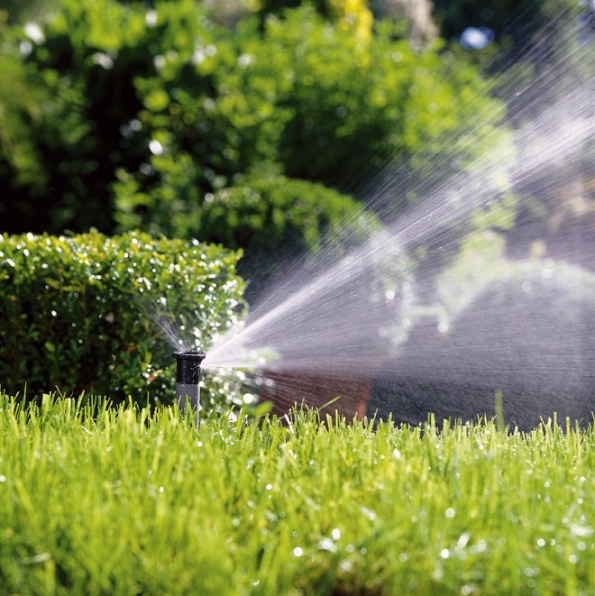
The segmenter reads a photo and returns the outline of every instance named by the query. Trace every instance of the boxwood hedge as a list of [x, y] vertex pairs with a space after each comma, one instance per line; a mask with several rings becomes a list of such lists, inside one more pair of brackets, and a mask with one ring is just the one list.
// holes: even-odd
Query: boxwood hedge
[[[158, 239], [139, 233], [130, 233], [110, 238], [93, 232], [69, 237], [30, 234], [0, 237], [0, 386], [9, 392], [25, 394], [29, 400], [57, 388], [65, 394], [78, 394], [83, 391], [107, 396], [115, 403], [131, 398], [140, 403], [173, 402], [175, 362], [171, 356], [177, 337], [181, 336], [189, 348], [198, 345], [207, 348], [214, 334], [221, 333], [237, 322], [243, 303], [244, 282], [234, 272], [239, 253], [194, 241]], [[213, 400], [234, 398], [234, 387], [206, 382]]]

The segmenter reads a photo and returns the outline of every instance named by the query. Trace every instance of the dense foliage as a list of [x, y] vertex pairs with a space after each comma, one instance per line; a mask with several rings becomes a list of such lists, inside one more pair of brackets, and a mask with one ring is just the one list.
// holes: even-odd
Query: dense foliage
[[[161, 323], [161, 328], [191, 344], [207, 348], [213, 334], [225, 332], [236, 321], [244, 283], [235, 275], [236, 254], [214, 246], [165, 239], [156, 241], [143, 234], [134, 233], [108, 238], [97, 233], [70, 237], [28, 236], [0, 236], [0, 383], [4, 389], [34, 398], [56, 387], [66, 395], [83, 391], [99, 395], [108, 395], [115, 402], [131, 398], [141, 403], [170, 402], [174, 395], [175, 362], [171, 357], [173, 347], [150, 317]], [[235, 398], [232, 386], [210, 386], [210, 398], [226, 400]], [[209, 403], [209, 392], [204, 392], [205, 403]]]
[[[124, 4], [111, 0], [97, 2], [62, 0], [61, 8], [38, 26], [5, 29], [2, 58], [11, 65], [11, 79], [19, 83], [20, 97], [3, 98], [2, 120], [15, 124], [0, 127], [0, 179], [7, 192], [1, 215], [5, 231], [86, 231], [91, 225], [107, 233], [137, 225], [148, 231], [159, 225], [160, 211], [173, 213], [167, 234], [188, 237], [192, 232], [176, 213], [201, 209], [206, 195], [238, 184], [245, 177], [270, 171], [351, 191], [388, 161], [407, 166], [408, 179], [423, 176], [447, 150], [454, 168], [482, 150], [502, 112], [475, 70], [436, 47], [418, 55], [390, 24], [380, 26], [371, 39], [364, 39], [305, 8], [288, 10], [282, 19], [269, 17], [262, 31], [255, 22], [241, 22], [234, 31], [212, 24], [193, 0], [156, 1], [150, 10], [140, 3]], [[474, 128], [473, 144], [455, 142], [467, 128]], [[406, 188], [394, 201], [404, 201]]]
[[[373, 15], [368, 6], [368, 0], [315, 0], [308, 3], [316, 9], [319, 14], [336, 23], [339, 28], [350, 30], [361, 39], [368, 39], [372, 34]], [[300, 0], [258, 0], [253, 4], [261, 17], [264, 21], [272, 14], [283, 14], [285, 9], [297, 7], [305, 3]]]

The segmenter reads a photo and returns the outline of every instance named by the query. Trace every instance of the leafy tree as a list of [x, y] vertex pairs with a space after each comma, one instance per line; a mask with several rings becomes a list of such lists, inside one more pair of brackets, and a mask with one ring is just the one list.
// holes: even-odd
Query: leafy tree
[[[143, 46], [137, 47], [137, 40], [145, 33], [144, 10], [138, 9], [133, 13], [120, 3], [105, 1], [85, 4], [64, 1], [60, 11], [41, 27], [26, 28], [19, 47], [19, 54], [10, 54], [13, 61], [20, 57], [22, 67], [16, 75], [32, 93], [22, 104], [3, 103], [8, 117], [30, 123], [20, 136], [21, 146], [30, 147], [38, 162], [36, 167], [40, 174], [34, 184], [23, 179], [23, 167], [5, 150], [0, 155], [0, 167], [9, 172], [6, 180], [9, 196], [7, 207], [13, 217], [4, 225], [7, 230], [49, 231], [56, 233], [66, 228], [81, 231], [93, 226], [106, 231], [112, 230], [108, 185], [118, 164], [140, 164], [144, 148], [128, 144], [121, 134], [121, 126], [135, 117], [142, 105], [136, 95], [133, 79], [153, 68], [151, 57]], [[36, 97], [41, 95], [45, 98], [33, 119], [30, 112], [37, 104]]]

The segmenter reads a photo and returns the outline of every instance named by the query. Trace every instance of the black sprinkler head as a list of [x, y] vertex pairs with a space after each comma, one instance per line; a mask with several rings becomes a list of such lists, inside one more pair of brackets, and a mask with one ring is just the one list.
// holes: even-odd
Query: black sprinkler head
[[202, 350], [194, 351], [174, 352], [173, 357], [177, 360], [176, 383], [176, 396], [179, 408], [184, 414], [189, 404], [196, 413], [196, 426], [198, 427], [199, 421], [199, 417], [198, 413], [200, 408], [199, 394], [200, 366], [207, 354]]
[[187, 385], [195, 385], [199, 383], [200, 377], [200, 366], [207, 354], [202, 350], [195, 350], [197, 351], [174, 352], [173, 356], [177, 361], [176, 382]]

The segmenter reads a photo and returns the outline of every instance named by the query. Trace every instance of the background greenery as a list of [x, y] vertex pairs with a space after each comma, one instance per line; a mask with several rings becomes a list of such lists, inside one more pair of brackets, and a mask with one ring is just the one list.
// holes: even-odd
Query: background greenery
[[[140, 3], [125, 4], [112, 0], [83, 3], [66, 0], [36, 28], [5, 27], [2, 56], [12, 84], [4, 88], [0, 179], [8, 191], [1, 218], [5, 232], [87, 230], [91, 225], [108, 234], [132, 226], [186, 238], [200, 230], [199, 222], [181, 225], [178, 212], [199, 212], [207, 194], [237, 184], [244, 176], [272, 172], [332, 186], [344, 192], [356, 188], [386, 162], [408, 164], [409, 177], [422, 176], [446, 148], [457, 158], [453, 141], [466, 126], [478, 128], [474, 146], [462, 145], [458, 151], [469, 159], [481, 151], [501, 112], [476, 70], [438, 44], [416, 53], [390, 22], [377, 27], [369, 37], [329, 22], [310, 8], [295, 8], [278, 17], [269, 16], [260, 27], [257, 21], [240, 21], [232, 31], [212, 22], [200, 4], [187, 0], [156, 2], [151, 9]], [[174, 215], [166, 227], [155, 212], [169, 210]], [[22, 91], [8, 94], [8, 87]]]

